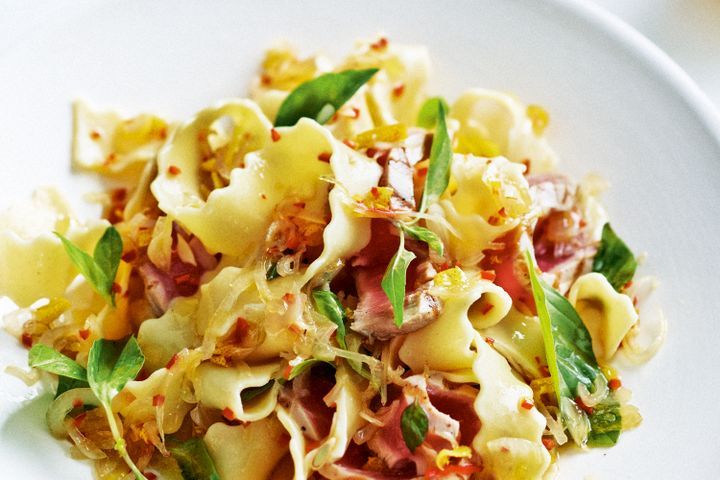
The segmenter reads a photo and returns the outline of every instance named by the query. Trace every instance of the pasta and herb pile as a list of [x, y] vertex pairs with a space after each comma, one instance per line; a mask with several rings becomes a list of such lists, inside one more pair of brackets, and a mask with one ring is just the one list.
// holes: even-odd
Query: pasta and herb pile
[[553, 475], [562, 446], [605, 447], [615, 445], [621, 432], [640, 424], [640, 416], [611, 361], [620, 347], [628, 358], [650, 357], [660, 345], [662, 334], [650, 346], [639, 343], [639, 305], [653, 282], [634, 280], [637, 259], [609, 225], [597, 197], [604, 187], [596, 177], [577, 183], [554, 171], [556, 159], [543, 134], [549, 120], [546, 110], [493, 90], [471, 89], [450, 104], [425, 92], [431, 63], [424, 47], [398, 45], [383, 38], [361, 43], [339, 66], [320, 56], [301, 58], [286, 44], [270, 49], [250, 90], [250, 99], [231, 98], [203, 110], [183, 123], [148, 114], [127, 117], [77, 101], [74, 106], [73, 166], [96, 172], [115, 186], [94, 198], [103, 204], [103, 219], [79, 221], [55, 189], [38, 190], [31, 203], [0, 214], [0, 292], [20, 306], [5, 322], [29, 350], [29, 365], [58, 384], [46, 418], [52, 435], [71, 440], [73, 457], [91, 459], [100, 479], [386, 479], [447, 478], [542, 479]]

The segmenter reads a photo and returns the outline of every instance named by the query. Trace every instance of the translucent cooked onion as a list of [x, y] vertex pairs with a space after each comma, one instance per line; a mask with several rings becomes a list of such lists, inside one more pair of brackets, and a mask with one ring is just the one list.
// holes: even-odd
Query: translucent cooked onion
[[[647, 362], [657, 353], [664, 343], [667, 335], [667, 322], [661, 310], [658, 310], [655, 331], [648, 332], [646, 326], [649, 323], [638, 321], [630, 330], [623, 339], [622, 344], [623, 352], [630, 361], [636, 364], [642, 364]], [[639, 345], [639, 337], [651, 337], [650, 341], [646, 346]]]
[[561, 410], [569, 433], [571, 437], [578, 446], [583, 447], [586, 445], [591, 428], [589, 420], [582, 410], [577, 405], [575, 402], [566, 397], [562, 397], [561, 400], [562, 406]]
[[83, 405], [99, 406], [100, 403], [90, 388], [80, 388], [67, 391], [60, 395], [51, 403], [46, 416], [48, 426], [52, 434], [59, 437], [63, 437], [68, 433], [65, 420], [67, 416], [73, 409]]
[[277, 263], [277, 273], [281, 276], [287, 276], [292, 274], [296, 272], [299, 268], [299, 257], [296, 253], [295, 255], [286, 255], [281, 258]]
[[594, 381], [594, 386], [593, 393], [590, 393], [585, 385], [578, 382], [577, 395], [585, 405], [589, 407], [594, 407], [607, 397], [609, 391], [606, 379], [604, 375], [597, 375]]
[[638, 408], [632, 405], [621, 405], [620, 410], [622, 430], [624, 431], [638, 427], [642, 421], [642, 417], [639, 412]]
[[31, 386], [38, 382], [39, 378], [38, 370], [32, 369], [29, 371], [15, 365], [10, 365], [5, 368], [4, 372], [19, 379], [28, 386]]
[[96, 460], [108, 457], [96, 444], [83, 435], [76, 425], [73, 419], [66, 419], [64, 423], [67, 433], [81, 454], [90, 459]]

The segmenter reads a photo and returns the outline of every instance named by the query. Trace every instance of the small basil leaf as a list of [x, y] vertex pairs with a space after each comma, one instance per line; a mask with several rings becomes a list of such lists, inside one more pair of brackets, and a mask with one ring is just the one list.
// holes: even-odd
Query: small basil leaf
[[439, 109], [439, 105], [442, 105], [446, 111], [450, 109], [446, 101], [441, 97], [432, 97], [424, 102], [418, 114], [417, 125], [423, 128], [430, 129], [434, 128], [437, 122]]
[[145, 359], [135, 338], [131, 336], [122, 348], [121, 343], [103, 339], [96, 340], [91, 347], [88, 358], [88, 382], [93, 391], [101, 401], [109, 401], [117, 391], [121, 390], [128, 381], [134, 379], [141, 369]]
[[317, 364], [322, 363], [326, 363], [334, 368], [336, 367], [331, 363], [326, 361], [313, 358], [310, 358], [303, 361], [292, 368], [288, 376], [288, 380], [292, 380], [310, 368]]
[[409, 266], [412, 261], [417, 256], [413, 253], [404, 249], [404, 235], [401, 231], [400, 242], [398, 250], [392, 258], [385, 272], [381, 282], [382, 288], [389, 300], [392, 307], [396, 326], [400, 327], [403, 322], [406, 281], [406, 273]]
[[182, 474], [184, 480], [220, 480], [220, 477], [204, 442], [201, 438], [193, 438], [182, 442], [171, 440], [168, 443], [168, 449], [177, 462]]
[[[548, 366], [563, 418], [567, 418], [567, 414], [562, 407], [569, 402], [562, 402], [562, 396], [575, 403], [578, 385], [582, 383], [591, 392], [595, 389], [594, 382], [597, 375], [604, 375], [598, 365], [592, 347], [590, 334], [574, 308], [566, 298], [539, 278], [535, 270], [535, 265], [530, 252], [526, 251], [525, 255], [532, 291], [541, 328]], [[599, 405], [604, 403], [606, 407], [595, 409], [589, 417], [591, 429], [587, 439], [591, 446], [602, 445], [602, 442], [616, 441], [621, 427], [619, 408], [612, 395], [608, 395]], [[574, 439], [581, 444], [583, 439]]]
[[637, 266], [637, 262], [632, 252], [627, 246], [615, 233], [608, 222], [603, 228], [600, 247], [593, 261], [592, 270], [600, 273], [606, 277], [611, 285], [618, 291], [633, 278]]
[[346, 332], [345, 322], [348, 320], [344, 308], [338, 297], [332, 291], [317, 289], [313, 291], [312, 296], [317, 310], [331, 321], [337, 326], [336, 335], [337, 341], [341, 348], [347, 350], [347, 345], [345, 340]]
[[428, 244], [429, 247], [439, 255], [442, 256], [444, 252], [444, 246], [441, 240], [435, 233], [428, 229], [420, 226], [401, 223], [400, 226], [403, 231], [410, 237], [416, 240], [422, 241]]
[[86, 369], [73, 360], [49, 346], [41, 344], [36, 344], [30, 350], [28, 356], [28, 362], [30, 367], [37, 368], [68, 378], [82, 381], [86, 381], [87, 377]]
[[322, 124], [328, 121], [340, 107], [346, 103], [378, 70], [374, 68], [362, 70], [348, 70], [337, 73], [327, 73], [300, 85], [288, 95], [281, 105], [275, 121], [275, 127], [295, 125], [300, 118], [305, 117], [313, 119]]
[[452, 151], [451, 140], [447, 130], [446, 119], [446, 110], [442, 102], [437, 102], [437, 122], [430, 155], [427, 175], [425, 181], [424, 191], [419, 211], [423, 212], [429, 204], [436, 202], [446, 189], [449, 182], [452, 157]]
[[110, 304], [114, 306], [113, 284], [122, 252], [122, 240], [115, 228], [111, 226], [107, 229], [96, 245], [93, 258], [56, 231], [55, 234], [61, 241], [67, 254], [73, 263], [96, 291]]
[[252, 387], [243, 389], [240, 394], [241, 401], [243, 404], [249, 402], [255, 398], [261, 395], [272, 388], [274, 381], [272, 379], [264, 385], [256, 387]]
[[401, 429], [403, 438], [408, 449], [413, 452], [422, 444], [426, 436], [428, 429], [428, 418], [425, 412], [416, 401], [405, 409], [401, 416]]
[[588, 438], [588, 445], [592, 447], [609, 447], [616, 444], [620, 433], [622, 429], [622, 418], [620, 412], [620, 406], [612, 393], [607, 398], [593, 408], [593, 412], [589, 417], [591, 428]]
[[105, 231], [103, 235], [96, 245], [93, 254], [93, 259], [100, 269], [105, 273], [106, 277], [110, 282], [109, 289], [112, 290], [112, 283], [115, 279], [122, 254], [123, 248], [123, 242], [117, 230], [113, 227], [109, 227]]
[[56, 390], [55, 399], [63, 393], [67, 391], [79, 388], [88, 388], [89, 384], [84, 380], [80, 380], [63, 376], [59, 376], [58, 381], [57, 392]]

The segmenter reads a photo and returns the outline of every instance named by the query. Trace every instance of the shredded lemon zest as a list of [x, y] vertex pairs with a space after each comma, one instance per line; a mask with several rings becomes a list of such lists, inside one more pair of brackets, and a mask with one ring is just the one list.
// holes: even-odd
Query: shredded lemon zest
[[34, 318], [38, 321], [46, 324], [56, 319], [71, 307], [71, 303], [67, 299], [60, 297], [53, 297], [47, 304], [37, 308], [34, 312]]
[[360, 148], [365, 148], [370, 147], [379, 142], [387, 142], [392, 143], [401, 141], [407, 138], [407, 127], [403, 124], [400, 123], [396, 124], [381, 126], [368, 130], [357, 135], [355, 140]]
[[464, 446], [459, 446], [453, 449], [443, 449], [438, 453], [436, 457], [435, 462], [437, 466], [440, 470], [444, 470], [449, 463], [452, 458], [472, 458], [472, 451], [470, 447]]
[[547, 111], [541, 106], [537, 105], [528, 105], [526, 112], [527, 116], [531, 120], [534, 133], [539, 136], [543, 134], [549, 122], [549, 115]]

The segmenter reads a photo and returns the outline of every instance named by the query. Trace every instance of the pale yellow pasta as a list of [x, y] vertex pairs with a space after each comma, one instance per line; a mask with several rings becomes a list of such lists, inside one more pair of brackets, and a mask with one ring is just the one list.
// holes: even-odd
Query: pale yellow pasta
[[153, 161], [158, 151], [165, 141], [172, 127], [164, 120], [154, 115], [144, 114], [133, 117], [125, 117], [114, 111], [102, 111], [93, 108], [83, 101], [78, 100], [73, 103], [73, 133], [72, 156], [73, 166], [80, 169], [99, 170], [107, 170], [111, 172], [118, 172], [130, 167], [142, 167], [146, 162]]
[[[443, 238], [452, 257], [457, 259], [461, 265], [474, 265], [483, 257], [483, 250], [488, 248], [493, 241], [518, 225], [530, 210], [531, 202], [527, 181], [522, 175], [523, 167], [500, 157], [489, 159], [468, 155], [455, 154], [451, 170], [456, 186], [450, 189], [440, 201], [429, 208], [431, 215], [428, 221], [430, 228]], [[445, 221], [438, 221], [436, 217], [442, 217]]]
[[529, 161], [534, 173], [550, 171], [557, 161], [556, 156], [542, 134], [534, 131], [532, 121], [527, 112], [527, 107], [512, 96], [494, 90], [472, 89], [462, 94], [453, 105], [449, 116], [459, 122], [459, 128], [456, 134], [459, 153], [470, 153], [485, 157], [503, 156], [514, 162]]
[[638, 315], [629, 296], [622, 293], [617, 292], [602, 274], [593, 272], [583, 275], [576, 280], [570, 290], [568, 298], [589, 331], [592, 341], [593, 352], [599, 361], [608, 361], [613, 357], [623, 339], [638, 320]]
[[0, 295], [6, 295], [20, 307], [28, 306], [40, 298], [61, 296], [78, 273], [59, 240], [52, 232], [57, 232], [65, 236], [80, 248], [91, 253], [94, 246], [109, 224], [103, 220], [97, 220], [82, 224], [78, 223], [59, 193], [54, 188], [36, 191], [31, 202], [15, 206], [0, 214], [0, 288]]
[[[550, 462], [550, 456], [541, 441], [546, 422], [542, 414], [535, 408], [527, 409], [522, 406], [523, 401], [532, 402], [533, 392], [527, 384], [517, 378], [505, 358], [477, 334], [473, 345], [476, 351], [472, 369], [479, 386], [479, 392], [474, 403], [474, 408], [483, 426], [472, 442], [474, 448], [482, 456], [484, 465], [499, 480], [541, 479]], [[507, 452], [500, 448], [494, 448], [499, 444], [512, 448]]]
[[231, 367], [224, 367], [205, 362], [196, 368], [194, 373], [193, 383], [198, 401], [203, 405], [223, 411], [225, 415], [243, 422], [252, 422], [267, 417], [275, 409], [279, 384], [274, 383], [271, 388], [254, 398], [247, 404], [243, 404], [241, 397], [242, 390], [266, 386], [278, 372], [280, 368], [279, 363], [251, 366], [241, 362]]
[[444, 308], [439, 318], [429, 325], [415, 332], [408, 334], [398, 353], [401, 360], [415, 372], [421, 372], [426, 368], [446, 372], [466, 370], [471, 369], [475, 359], [475, 353], [472, 347], [476, 334], [472, 323], [484, 326], [493, 325], [505, 316], [511, 307], [511, 300], [505, 292], [491, 282], [480, 277], [479, 272], [471, 270], [465, 273], [457, 269], [461, 278], [459, 282], [449, 286], [437, 286], [433, 291], [443, 302]]
[[233, 427], [222, 423], [215, 423], [209, 428], [204, 437], [205, 443], [209, 452], [222, 479], [227, 480], [266, 479], [288, 450], [285, 428], [273, 414], [261, 420]]

